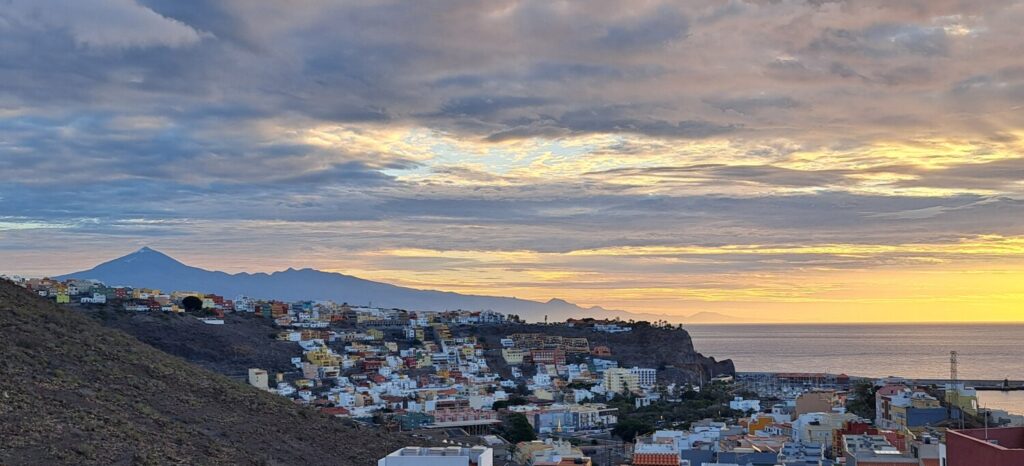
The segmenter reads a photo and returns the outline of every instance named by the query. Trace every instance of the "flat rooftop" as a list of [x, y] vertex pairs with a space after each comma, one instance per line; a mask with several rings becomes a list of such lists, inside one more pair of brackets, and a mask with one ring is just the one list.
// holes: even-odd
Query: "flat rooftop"
[[459, 447], [406, 447], [395, 451], [387, 456], [392, 457], [399, 456], [406, 457], [410, 456], [415, 457], [468, 457], [472, 459], [476, 459], [490, 449], [483, 447], [473, 447], [469, 448]]

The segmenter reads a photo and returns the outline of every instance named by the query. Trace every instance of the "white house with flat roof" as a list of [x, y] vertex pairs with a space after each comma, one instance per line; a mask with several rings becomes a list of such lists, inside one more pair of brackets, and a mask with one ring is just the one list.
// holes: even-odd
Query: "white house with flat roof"
[[406, 447], [395, 451], [378, 461], [377, 466], [493, 466], [493, 449], [480, 446], [468, 448], [451, 446], [449, 447]]

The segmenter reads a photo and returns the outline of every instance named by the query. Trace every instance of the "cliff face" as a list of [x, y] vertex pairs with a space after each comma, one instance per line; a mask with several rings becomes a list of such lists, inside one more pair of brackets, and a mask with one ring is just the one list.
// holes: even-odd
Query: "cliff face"
[[123, 332], [103, 327], [83, 315], [57, 307], [6, 281], [0, 283], [0, 464], [249, 464], [366, 465], [402, 445], [418, 443], [413, 439], [350, 426], [273, 395], [213, 373], [143, 344]]
[[520, 324], [509, 325], [461, 327], [456, 330], [462, 334], [472, 334], [485, 337], [485, 345], [492, 350], [500, 349], [500, 338], [516, 333], [539, 333], [571, 337], [587, 337], [591, 347], [607, 346], [613, 355], [601, 358], [618, 361], [621, 368], [635, 366], [659, 368], [658, 378], [665, 381], [697, 383], [718, 375], [735, 375], [734, 363], [728, 359], [719, 361], [712, 357], [706, 357], [695, 350], [689, 333], [681, 329], [659, 328], [644, 325], [634, 326], [631, 332], [610, 334], [586, 328], [569, 327], [562, 325]]

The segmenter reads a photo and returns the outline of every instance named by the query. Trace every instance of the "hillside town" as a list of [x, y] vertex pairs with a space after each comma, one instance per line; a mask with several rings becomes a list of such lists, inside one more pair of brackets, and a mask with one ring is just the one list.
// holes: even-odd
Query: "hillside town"
[[[14, 279], [15, 283], [56, 303], [81, 308], [104, 308], [126, 313], [160, 313], [196, 319], [213, 326], [232, 325], [232, 318], [265, 319], [274, 323], [276, 341], [295, 343], [289, 371], [253, 367], [238, 381], [333, 416], [391, 431], [406, 432], [438, 447], [406, 446], [379, 460], [378, 466], [420, 465], [461, 466], [521, 465], [530, 466], [604, 465], [665, 466], [881, 465], [959, 466], [1024, 464], [1024, 429], [1019, 416], [980, 409], [975, 390], [963, 383], [927, 384], [900, 378], [867, 379], [839, 374], [793, 373], [728, 373], [688, 379], [666, 378], [670, 367], [621, 364], [620, 348], [603, 343], [606, 336], [634, 332], [653, 326], [673, 330], [668, 323], [581, 319], [529, 327], [537, 331], [522, 331], [518, 317], [484, 310], [433, 312], [372, 307], [322, 301], [285, 302], [238, 297], [231, 298], [195, 291], [170, 291], [109, 285], [89, 280]], [[566, 328], [588, 336], [565, 336], [554, 330]]]

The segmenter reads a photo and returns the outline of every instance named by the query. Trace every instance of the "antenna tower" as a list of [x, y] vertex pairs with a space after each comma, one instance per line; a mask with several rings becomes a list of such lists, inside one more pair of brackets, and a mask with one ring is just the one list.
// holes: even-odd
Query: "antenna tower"
[[[952, 402], [953, 406], [952, 409], [957, 409], [961, 428], [964, 428], [964, 414], [963, 409], [960, 405], [960, 388], [958, 382], [958, 352], [954, 350], [950, 352], [950, 384], [947, 390], [953, 390]], [[947, 401], [951, 398], [947, 393]]]
[[955, 351], [950, 351], [950, 379], [952, 384], [956, 384], [958, 381], [958, 352], [954, 350]]

